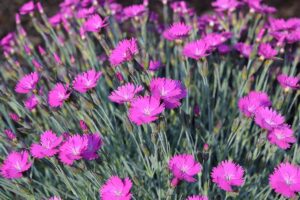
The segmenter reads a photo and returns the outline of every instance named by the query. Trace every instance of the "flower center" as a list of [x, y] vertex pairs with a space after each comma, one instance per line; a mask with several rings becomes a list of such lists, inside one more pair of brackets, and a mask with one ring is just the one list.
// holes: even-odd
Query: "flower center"
[[18, 170], [20, 171], [21, 170], [21, 166], [19, 162], [17, 161], [14, 167]]
[[151, 111], [150, 108], [145, 108], [144, 110], [144, 114], [150, 116], [151, 115]]

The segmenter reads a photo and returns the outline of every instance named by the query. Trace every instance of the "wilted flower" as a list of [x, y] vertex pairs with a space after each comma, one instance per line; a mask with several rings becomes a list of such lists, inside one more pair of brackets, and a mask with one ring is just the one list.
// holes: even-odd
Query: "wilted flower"
[[38, 105], [39, 101], [36, 95], [33, 95], [27, 99], [24, 103], [25, 107], [31, 111], [32, 110]]
[[240, 4], [238, 1], [234, 0], [217, 0], [213, 2], [212, 5], [215, 9], [216, 11], [220, 12], [227, 11], [231, 12], [235, 10]]
[[285, 74], [281, 74], [277, 76], [277, 80], [283, 89], [286, 91], [297, 89], [299, 88], [299, 83], [300, 79], [298, 77], [290, 76], [289, 76]]
[[85, 31], [90, 32], [98, 32], [104, 27], [107, 25], [106, 22], [106, 20], [104, 20], [97, 14], [93, 14], [95, 15], [90, 16], [86, 22], [85, 22], [83, 26]]
[[245, 116], [249, 117], [253, 117], [255, 113], [259, 107], [268, 107], [272, 105], [272, 104], [267, 94], [263, 92], [255, 91], [251, 91], [248, 95], [241, 98], [238, 102], [238, 106], [240, 110]]
[[87, 149], [86, 150], [82, 152], [82, 157], [87, 160], [93, 160], [98, 158], [99, 157], [97, 153], [97, 152], [100, 148], [102, 144], [102, 141], [99, 135], [99, 133], [96, 133], [92, 134], [87, 134], [83, 136], [86, 137], [88, 141]]
[[126, 18], [130, 18], [137, 17], [143, 14], [146, 10], [145, 6], [141, 4], [142, 5], [132, 5], [124, 8], [123, 13], [125, 17]]
[[134, 100], [131, 103], [131, 105], [129, 111], [129, 119], [133, 122], [138, 125], [146, 124], [150, 123], [158, 118], [158, 115], [163, 112], [165, 108], [164, 104], [161, 104], [159, 99], [149, 96], [145, 96], [143, 97], [138, 97]]
[[81, 130], [85, 131], [84, 132], [88, 131], [88, 127], [84, 120], [80, 120], [79, 123]]
[[15, 91], [18, 93], [26, 94], [35, 89], [37, 83], [39, 79], [38, 74], [37, 72], [33, 72], [31, 73], [26, 75], [19, 80], [15, 88]]
[[17, 152], [13, 151], [7, 156], [2, 165], [0, 169], [1, 169], [1, 174], [4, 178], [11, 179], [15, 179], [20, 178], [22, 177], [22, 173], [26, 171], [31, 167], [32, 163], [28, 161], [29, 157], [29, 153], [27, 151]]
[[262, 58], [263, 59], [270, 59], [276, 56], [277, 55], [277, 51], [274, 49], [272, 47], [269, 43], [263, 43], [259, 45], [258, 53]]
[[244, 43], [239, 43], [235, 44], [234, 48], [242, 55], [247, 58], [249, 58], [251, 54], [252, 50], [252, 46]]
[[58, 137], [57, 136], [57, 135], [50, 130], [46, 130], [41, 136], [40, 139], [40, 143], [35, 143], [31, 145], [30, 151], [33, 157], [38, 158], [51, 157], [58, 153], [58, 149], [57, 148], [60, 144], [62, 142], [63, 138], [62, 136]]
[[297, 141], [293, 134], [293, 130], [287, 125], [283, 125], [281, 126], [273, 129], [268, 133], [268, 137], [267, 137], [271, 144], [275, 144], [276, 145], [280, 148], [282, 149], [286, 149], [290, 148], [291, 144], [295, 143]]
[[15, 133], [12, 133], [14, 132], [10, 129], [6, 129], [5, 128], [4, 133], [7, 137], [9, 140], [13, 140], [17, 138], [16, 137]]
[[187, 199], [185, 200], [208, 200], [208, 197], [200, 195], [195, 195], [187, 197]]
[[119, 104], [123, 104], [123, 103], [132, 101], [134, 99], [135, 95], [142, 91], [143, 89], [144, 88], [140, 85], [135, 86], [135, 85], [131, 83], [127, 83], [124, 85], [120, 86], [115, 90], [112, 92], [108, 98], [113, 102], [115, 102]]
[[136, 55], [138, 52], [137, 40], [134, 38], [130, 39], [125, 39], [119, 42], [118, 44], [112, 52], [109, 57], [109, 60], [112, 65], [115, 66], [122, 64], [124, 62], [132, 60], [134, 55]]
[[103, 200], [130, 200], [132, 195], [130, 191], [132, 184], [131, 180], [129, 178], [125, 178], [124, 180], [121, 179], [117, 176], [113, 176], [103, 185], [99, 192], [100, 194], [100, 198]]
[[285, 162], [287, 163], [282, 163], [277, 166], [273, 173], [273, 174], [270, 175], [269, 180], [270, 187], [275, 190], [275, 192], [280, 194], [287, 198], [291, 198], [296, 196], [296, 193], [300, 192], [300, 170], [298, 166]]
[[19, 11], [21, 15], [25, 15], [34, 11], [35, 7], [34, 2], [32, 1], [30, 1], [26, 3], [19, 9]]
[[[55, 52], [53, 53], [53, 57], [56, 63], [61, 64], [62, 64], [62, 61], [59, 55]], [[61, 45], [62, 45], [61, 41], [60, 44]]]
[[151, 80], [150, 85], [150, 89], [152, 96], [163, 100], [164, 103], [166, 108], [170, 109], [175, 108], [181, 105], [180, 100], [186, 97], [187, 92], [184, 86], [180, 81], [164, 78], [155, 78]]
[[244, 179], [243, 177], [244, 173], [244, 169], [239, 165], [229, 160], [225, 160], [227, 161], [223, 161], [216, 167], [214, 167], [211, 174], [212, 180], [215, 183], [222, 189], [226, 191], [231, 192], [232, 190], [232, 186], [240, 186], [244, 184]]
[[275, 128], [277, 128], [283, 124], [285, 120], [283, 116], [279, 114], [271, 108], [265, 107], [260, 107], [255, 114], [255, 123], [262, 128], [267, 130], [271, 130]]
[[51, 91], [49, 92], [48, 97], [48, 101], [50, 106], [53, 107], [61, 107], [63, 105], [64, 101], [68, 99], [70, 95], [70, 92], [68, 92], [68, 84], [66, 87], [61, 83], [57, 83]]
[[198, 60], [203, 57], [207, 56], [209, 53], [210, 48], [209, 44], [208, 44], [203, 40], [198, 40], [185, 44], [185, 46], [183, 48], [183, 55], [190, 58], [197, 60]]
[[89, 90], [95, 87], [96, 87], [98, 81], [102, 74], [102, 72], [97, 72], [93, 69], [90, 70], [81, 74], [78, 74], [75, 78], [73, 82], [73, 86], [75, 90], [81, 93], [85, 93]]
[[171, 182], [172, 187], [176, 187], [179, 182], [180, 181], [195, 182], [196, 180], [193, 176], [201, 172], [202, 168], [201, 164], [194, 160], [194, 159], [193, 155], [187, 154], [179, 154], [181, 155], [176, 155], [172, 157], [169, 161], [168, 168], [169, 166], [170, 171], [172, 171], [174, 177]]
[[18, 114], [14, 113], [11, 113], [10, 111], [9, 115], [10, 119], [11, 119], [16, 122], [19, 122], [20, 120], [20, 116]]
[[78, 135], [75, 135], [68, 137], [66, 142], [63, 143], [59, 149], [59, 157], [61, 161], [62, 162], [67, 165], [72, 165], [75, 160], [78, 160], [82, 158], [82, 154], [87, 150], [88, 146], [88, 138], [77, 134]]
[[182, 22], [177, 22], [173, 24], [172, 24], [168, 29], [164, 31], [163, 35], [166, 39], [171, 41], [176, 40], [178, 40], [188, 36], [192, 28], [184, 23]]

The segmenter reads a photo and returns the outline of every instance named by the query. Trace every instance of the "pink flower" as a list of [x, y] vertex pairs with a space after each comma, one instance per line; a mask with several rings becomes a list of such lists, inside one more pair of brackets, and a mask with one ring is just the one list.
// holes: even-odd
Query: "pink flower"
[[30, 1], [26, 3], [19, 9], [19, 11], [21, 15], [25, 15], [29, 13], [33, 12], [33, 11], [35, 7], [34, 2], [32, 1]]
[[106, 24], [107, 26], [105, 18], [104, 20], [97, 14], [93, 14], [95, 15], [90, 16], [86, 22], [85, 22], [83, 26], [85, 31], [90, 32], [99, 32], [104, 26], [105, 28]]
[[39, 44], [38, 49], [38, 50], [41, 56], [42, 54], [42, 56], [46, 55], [46, 53], [45, 49], [41, 46]]
[[202, 39], [203, 41], [211, 47], [217, 47], [217, 46], [222, 44], [223, 43], [228, 39], [231, 37], [231, 33], [227, 32], [222, 32], [224, 33], [212, 33], [205, 35]]
[[168, 29], [164, 31], [163, 35], [166, 39], [171, 41], [181, 39], [188, 36], [192, 28], [184, 23], [182, 22], [175, 22], [177, 23], [173, 23]]
[[61, 161], [62, 162], [67, 165], [72, 165], [75, 160], [78, 160], [82, 158], [82, 154], [87, 150], [88, 146], [88, 138], [86, 137], [81, 136], [77, 134], [78, 135], [74, 135], [67, 138], [67, 141], [62, 144], [59, 150], [59, 157]]
[[93, 7], [87, 8], [82, 8], [77, 11], [76, 16], [78, 18], [85, 18], [95, 13], [95, 7], [91, 6]]
[[54, 196], [48, 199], [49, 200], [63, 200], [61, 198], [57, 196]]
[[263, 92], [253, 91], [251, 91], [248, 95], [243, 97], [240, 100], [239, 98], [238, 105], [239, 109], [245, 116], [249, 117], [253, 117], [255, 113], [259, 107], [268, 107], [272, 105], [272, 104], [267, 94]]
[[261, 4], [261, 1], [263, 0], [244, 0], [248, 5], [250, 9], [250, 12], [255, 13], [253, 12], [264, 13], [272, 13], [276, 12], [276, 9], [273, 7], [268, 6], [264, 4]]
[[134, 123], [138, 125], [146, 124], [150, 123], [158, 118], [158, 115], [163, 112], [165, 108], [164, 104], [161, 104], [159, 99], [149, 96], [145, 96], [143, 97], [139, 97], [134, 100], [131, 102], [131, 106], [129, 110], [129, 119]]
[[37, 95], [33, 95], [27, 99], [24, 103], [25, 107], [31, 111], [32, 110], [38, 105], [39, 101], [37, 97], [35, 96]]
[[33, 72], [31, 73], [26, 75], [19, 80], [15, 88], [15, 90], [17, 93], [21, 93], [24, 94], [28, 93], [34, 89], [35, 89], [37, 83], [39, 79], [38, 74], [37, 72]]
[[20, 116], [18, 114], [14, 113], [11, 113], [10, 111], [9, 116], [13, 121], [18, 122], [20, 121]]
[[78, 74], [75, 78], [73, 82], [73, 86], [75, 90], [81, 93], [85, 93], [89, 90], [95, 87], [96, 87], [98, 81], [102, 74], [102, 72], [97, 72], [93, 69], [90, 70], [81, 74]]
[[134, 55], [136, 55], [138, 52], [137, 40], [134, 38], [130, 39], [125, 39], [119, 42], [115, 49], [112, 52], [109, 57], [109, 60], [110, 62], [114, 67], [123, 63], [124, 62], [132, 60]]
[[251, 54], [252, 50], [252, 46], [244, 43], [237, 43], [234, 47], [240, 54], [247, 58], [249, 58]]
[[227, 11], [231, 12], [235, 10], [240, 4], [238, 1], [234, 0], [216, 0], [216, 1], [212, 3], [212, 5], [215, 9], [216, 11], [220, 12]]
[[8, 155], [4, 161], [1, 167], [1, 174], [4, 178], [11, 179], [21, 178], [22, 176], [22, 172], [24, 172], [28, 170], [31, 167], [32, 163], [28, 161], [29, 157], [29, 153], [27, 151], [17, 152], [14, 151]]
[[99, 133], [96, 133], [92, 134], [88, 134], [83, 136], [86, 137], [88, 141], [87, 148], [86, 150], [82, 152], [82, 157], [87, 160], [93, 160], [98, 158], [99, 157], [97, 153], [97, 152], [100, 148], [102, 144], [102, 141], [99, 135]]
[[125, 7], [123, 11], [125, 18], [128, 18], [126, 19], [130, 18], [137, 17], [143, 14], [146, 10], [145, 6], [143, 5], [130, 5], [132, 6]]
[[15, 132], [14, 134], [11, 129], [6, 129], [5, 128], [4, 133], [7, 137], [9, 140], [15, 140], [16, 138]]
[[284, 74], [281, 74], [277, 76], [277, 80], [281, 86], [285, 91], [296, 89], [300, 88], [299, 87], [299, 81], [300, 79], [298, 77], [288, 76]]
[[85, 131], [83, 132], [88, 131], [88, 127], [84, 120], [80, 120], [79, 123], [81, 130]]
[[184, 45], [183, 50], [183, 55], [190, 58], [197, 60], [198, 60], [203, 57], [207, 56], [209, 54], [208, 51], [210, 50], [210, 46], [203, 40], [197, 40], [192, 42], [191, 42]]
[[62, 142], [63, 138], [62, 136], [58, 137], [57, 136], [57, 135], [50, 130], [46, 130], [41, 136], [40, 139], [40, 143], [36, 143], [32, 144], [30, 150], [33, 157], [38, 158], [51, 157], [58, 153], [58, 149], [57, 148], [60, 144]]
[[130, 200], [132, 195], [130, 191], [132, 184], [131, 180], [129, 178], [125, 178], [124, 180], [121, 179], [117, 176], [112, 176], [102, 187], [99, 192], [100, 194], [100, 198], [103, 200]]
[[168, 166], [170, 171], [172, 171], [173, 176], [174, 176], [171, 182], [172, 187], [176, 187], [179, 182], [180, 181], [195, 182], [196, 180], [193, 176], [201, 172], [202, 168], [201, 164], [194, 160], [194, 159], [193, 155], [187, 154], [179, 154], [181, 155], [176, 155], [172, 157], [169, 161]]
[[61, 83], [57, 83], [51, 91], [49, 92], [48, 97], [48, 101], [50, 106], [53, 107], [61, 107], [63, 105], [64, 101], [68, 99], [70, 95], [70, 92], [68, 92], [68, 84], [66, 87]]
[[[55, 52], [53, 53], [53, 57], [56, 63], [61, 64], [62, 64], [62, 61], [59, 55]], [[61, 43], [61, 46], [62, 44], [60, 40], [59, 43]]]
[[277, 166], [273, 173], [273, 174], [270, 175], [269, 180], [270, 187], [275, 190], [275, 192], [282, 195], [287, 198], [291, 198], [296, 196], [296, 193], [300, 192], [300, 170], [298, 166], [285, 162], [287, 163], [282, 163]]
[[162, 65], [160, 61], [152, 60], [151, 60], [149, 64], [149, 66], [148, 70], [151, 71], [157, 71], [161, 66], [162, 68]]
[[132, 101], [134, 99], [135, 95], [142, 91], [143, 89], [144, 88], [140, 85], [135, 86], [135, 85], [131, 83], [127, 83], [127, 84], [120, 86], [114, 91], [112, 92], [108, 98], [113, 102], [115, 102], [119, 104], [123, 104], [123, 103]]
[[185, 200], [208, 200], [208, 197], [200, 195], [195, 195], [187, 197], [187, 199]]
[[60, 24], [62, 21], [62, 17], [60, 13], [58, 13], [53, 16], [49, 18], [49, 22], [52, 26], [56, 26]]
[[269, 43], [263, 43], [259, 45], [258, 54], [264, 59], [270, 59], [276, 56], [277, 55], [277, 51], [274, 49], [272, 47]]
[[276, 145], [280, 148], [282, 149], [286, 149], [290, 148], [291, 144], [295, 143], [297, 141], [293, 134], [293, 130], [287, 125], [283, 125], [279, 127], [272, 129], [268, 134], [268, 140], [269, 140], [271, 144], [275, 144]]
[[283, 124], [285, 120], [283, 116], [279, 114], [275, 111], [270, 108], [266, 107], [260, 107], [255, 114], [255, 123], [262, 128], [267, 130], [271, 130], [275, 128], [277, 128]]
[[150, 85], [150, 89], [152, 96], [163, 100], [164, 103], [166, 108], [170, 109], [178, 107], [181, 105], [180, 100], [186, 97], [187, 92], [184, 86], [180, 81], [164, 78], [155, 78], [151, 80]]
[[15, 37], [15, 33], [11, 32], [12, 33], [9, 33], [2, 38], [0, 42], [0, 45], [4, 47], [6, 46], [10, 46], [13, 41]]
[[232, 186], [240, 186], [244, 184], [244, 180], [243, 176], [244, 174], [244, 170], [241, 166], [237, 164], [232, 161], [226, 160], [227, 161], [223, 161], [216, 167], [214, 167], [211, 174], [212, 180], [215, 183], [222, 189], [226, 191], [231, 192], [232, 190]]

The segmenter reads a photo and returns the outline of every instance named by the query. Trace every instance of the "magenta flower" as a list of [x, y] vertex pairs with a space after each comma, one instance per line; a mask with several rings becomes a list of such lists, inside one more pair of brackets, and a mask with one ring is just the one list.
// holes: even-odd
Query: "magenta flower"
[[102, 72], [97, 72], [93, 69], [90, 70], [81, 74], [78, 74], [75, 78], [73, 82], [73, 86], [75, 90], [81, 93], [85, 93], [89, 90], [95, 87], [96, 87], [98, 81], [102, 74]]
[[35, 89], [37, 83], [39, 79], [38, 74], [37, 72], [33, 72], [31, 73], [26, 75], [19, 80], [15, 88], [15, 91], [18, 93], [26, 94]]
[[1, 169], [1, 174], [4, 178], [11, 179], [15, 179], [20, 178], [22, 177], [22, 173], [26, 171], [31, 167], [32, 163], [28, 161], [29, 157], [29, 153], [27, 151], [17, 152], [13, 151], [7, 156], [2, 165], [0, 169]]
[[48, 97], [48, 101], [50, 106], [53, 107], [61, 107], [63, 105], [64, 101], [68, 99], [70, 95], [70, 92], [68, 92], [68, 84], [66, 87], [61, 83], [57, 83], [51, 91], [49, 92]]
[[123, 180], [117, 176], [112, 176], [112, 177], [108, 179], [106, 183], [102, 186], [99, 192], [100, 194], [100, 198], [103, 200], [130, 200], [132, 195], [130, 191], [132, 184], [131, 180], [128, 178], [126, 178]]
[[62, 21], [62, 15], [59, 13], [58, 13], [53, 16], [49, 18], [49, 22], [53, 27], [59, 25]]
[[271, 108], [265, 107], [260, 107], [255, 114], [255, 123], [263, 129], [270, 130], [277, 128], [283, 124], [285, 120], [283, 116], [279, 114]]
[[162, 63], [160, 61], [156, 60], [150, 60], [149, 66], [148, 69], [150, 71], [157, 71], [161, 66], [162, 68]]
[[2, 47], [10, 46], [13, 41], [15, 37], [15, 33], [11, 32], [12, 33], [9, 33], [6, 35], [1, 39], [0, 44]]
[[201, 164], [194, 160], [194, 159], [193, 155], [187, 154], [179, 154], [181, 155], [176, 155], [172, 157], [169, 161], [168, 166], [174, 177], [173, 178], [171, 182], [172, 187], [176, 187], [179, 182], [180, 181], [195, 182], [196, 180], [193, 176], [201, 172], [202, 168]]
[[39, 101], [36, 95], [33, 95], [27, 99], [24, 103], [25, 107], [31, 111], [32, 110], [38, 105]]
[[247, 58], [249, 58], [251, 54], [252, 50], [252, 46], [244, 43], [239, 43], [235, 44], [234, 48], [243, 56]]
[[249, 117], [253, 117], [258, 108], [263, 107], [268, 107], [272, 105], [272, 104], [267, 94], [263, 92], [253, 91], [251, 91], [248, 95], [243, 97], [240, 100], [239, 98], [238, 105], [239, 109], [245, 116]]
[[295, 143], [297, 141], [293, 134], [293, 130], [287, 125], [283, 125], [281, 126], [273, 129], [268, 133], [268, 137], [267, 137], [270, 143], [273, 144], [277, 145], [278, 147], [282, 149], [286, 149], [290, 148], [291, 144]]
[[46, 130], [41, 136], [40, 139], [40, 143], [33, 143], [31, 146], [30, 151], [32, 156], [39, 159], [47, 157], [51, 157], [58, 153], [58, 149], [57, 148], [60, 144], [62, 142], [63, 138], [62, 136], [58, 137], [57, 136], [55, 133], [50, 130]]
[[170, 109], [178, 107], [181, 105], [180, 100], [186, 97], [187, 92], [184, 86], [180, 81], [164, 78], [155, 78], [151, 80], [150, 85], [150, 89], [152, 96], [163, 100], [164, 103], [166, 108]]
[[277, 166], [273, 173], [273, 174], [270, 175], [269, 180], [270, 187], [275, 190], [275, 192], [282, 195], [287, 198], [291, 198], [296, 196], [296, 193], [300, 192], [300, 170], [298, 166], [285, 162], [287, 163], [282, 163]]
[[205, 35], [202, 39], [203, 41], [211, 47], [216, 47], [220, 45], [225, 42], [225, 41], [231, 37], [231, 33], [227, 32], [222, 32], [224, 33], [211, 33], [207, 35]]
[[46, 55], [46, 52], [44, 48], [40, 45], [38, 46], [38, 50], [41, 56], [42, 54], [42, 56]]
[[213, 2], [212, 5], [215, 9], [216, 11], [220, 12], [227, 11], [231, 12], [235, 10], [240, 4], [238, 1], [234, 0], [217, 0]]
[[268, 6], [264, 4], [261, 4], [262, 0], [244, 0], [248, 5], [250, 9], [251, 14], [252, 13], [256, 12], [265, 14], [266, 13], [272, 13], [276, 12], [276, 9], [273, 7]]
[[78, 135], [75, 135], [68, 137], [66, 142], [63, 143], [59, 149], [59, 157], [61, 161], [62, 162], [67, 165], [72, 165], [75, 160], [78, 160], [82, 158], [82, 154], [87, 150], [88, 146], [88, 138], [77, 134]]
[[5, 128], [4, 133], [7, 137], [9, 140], [15, 140], [16, 138], [15, 132], [14, 134], [13, 131], [10, 129], [6, 129]]
[[48, 199], [49, 200], [63, 200], [58, 196], [54, 196]]
[[119, 42], [116, 47], [112, 52], [109, 57], [109, 60], [110, 62], [114, 67], [123, 63], [124, 62], [132, 60], [134, 55], [136, 55], [138, 52], [137, 40], [134, 38], [130, 39], [125, 39]]
[[200, 195], [195, 195], [187, 197], [187, 199], [185, 200], [208, 200], [208, 197]]
[[222, 189], [229, 192], [233, 191], [231, 186], [240, 186], [244, 184], [244, 179], [243, 177], [244, 173], [244, 169], [239, 165], [229, 160], [225, 160], [227, 161], [223, 161], [216, 167], [214, 167], [211, 174], [212, 180], [215, 183]]
[[10, 111], [9, 116], [13, 121], [18, 122], [20, 121], [20, 116], [18, 114], [14, 113], [11, 113]]
[[277, 80], [282, 88], [286, 91], [297, 89], [299, 88], [299, 83], [300, 79], [297, 77], [290, 76], [283, 74], [281, 74], [277, 76]]
[[274, 49], [272, 47], [269, 43], [263, 43], [259, 45], [258, 53], [262, 58], [263, 59], [270, 59], [276, 56], [277, 55], [277, 51]]
[[218, 52], [223, 55], [229, 53], [231, 51], [231, 47], [227, 45], [223, 44], [219, 45], [217, 47]]
[[95, 7], [91, 6], [93, 7], [87, 8], [82, 8], [77, 11], [76, 16], [78, 18], [84, 18], [88, 17], [93, 14], [95, 13]]
[[159, 99], [149, 96], [145, 96], [143, 97], [139, 97], [134, 100], [131, 102], [131, 106], [129, 110], [129, 119], [134, 123], [138, 125], [146, 124], [150, 123], [158, 118], [158, 115], [163, 112], [165, 108], [164, 104], [161, 104]]
[[137, 94], [143, 90], [143, 87], [140, 85], [135, 86], [135, 85], [131, 83], [127, 83], [127, 84], [120, 86], [115, 90], [112, 92], [108, 98], [110, 99], [110, 101], [120, 104], [122, 104], [126, 102], [129, 102], [133, 100], [136, 94]]
[[101, 18], [98, 14], [93, 14], [95, 15], [90, 16], [86, 22], [85, 22], [83, 26], [85, 31], [90, 32], [98, 32], [104, 27], [107, 25], [106, 22], [106, 20]]
[[100, 148], [102, 144], [102, 141], [99, 135], [99, 133], [96, 133], [92, 134], [88, 134], [83, 136], [86, 137], [88, 142], [87, 148], [86, 150], [82, 152], [82, 157], [87, 160], [93, 160], [98, 158], [99, 157], [97, 153], [97, 152]]
[[126, 19], [131, 18], [137, 17], [142, 15], [146, 10], [145, 6], [141, 4], [142, 5], [132, 5], [124, 8], [123, 13]]
[[80, 120], [79, 123], [81, 130], [85, 132], [88, 131], [89, 128], [88, 127], [84, 120]]
[[207, 44], [204, 40], [197, 40], [192, 42], [191, 42], [184, 45], [183, 50], [183, 55], [190, 58], [197, 60], [198, 60], [203, 57], [207, 56], [209, 54], [210, 46], [211, 45]]
[[176, 40], [183, 39], [183, 38], [188, 36], [192, 28], [192, 27], [189, 26], [182, 22], [175, 22], [177, 23], [173, 23], [167, 30], [166, 29], [163, 33], [164, 38], [171, 41]]
[[32, 1], [30, 1], [26, 3], [19, 9], [19, 11], [21, 15], [25, 15], [29, 13], [32, 13], [34, 11], [35, 7], [34, 2]]

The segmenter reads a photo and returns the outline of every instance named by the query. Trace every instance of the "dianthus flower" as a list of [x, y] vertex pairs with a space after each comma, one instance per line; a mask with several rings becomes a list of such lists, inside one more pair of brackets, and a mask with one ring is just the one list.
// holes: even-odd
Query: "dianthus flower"
[[26, 171], [31, 167], [32, 163], [28, 161], [29, 157], [29, 153], [27, 151], [17, 152], [14, 151], [9, 154], [4, 161], [0, 169], [1, 169], [1, 174], [4, 178], [11, 179], [15, 179], [20, 178], [22, 177], [22, 173]]
[[130, 190], [132, 186], [132, 183], [130, 179], [128, 178], [126, 178], [123, 180], [117, 176], [113, 176], [106, 181], [106, 182], [101, 188], [99, 192], [100, 194], [100, 198], [103, 200], [130, 200], [132, 196]]
[[125, 18], [129, 19], [127, 18], [132, 18], [137, 17], [142, 15], [146, 10], [145, 6], [141, 4], [142, 5], [132, 5], [124, 8], [123, 13], [125, 17]]
[[157, 71], [161, 66], [162, 68], [162, 63], [158, 60], [151, 60], [149, 64], [148, 70], [151, 71]]
[[196, 161], [195, 160], [193, 156], [189, 154], [183, 154], [179, 155], [176, 155], [172, 157], [169, 161], [168, 166], [174, 177], [173, 178], [171, 182], [172, 187], [176, 187], [179, 182], [180, 181], [195, 182], [196, 180], [193, 176], [201, 172], [202, 168], [201, 164]]
[[205, 35], [202, 39], [203, 41], [211, 47], [217, 47], [217, 46], [222, 44], [223, 43], [228, 39], [231, 37], [231, 33], [227, 32], [222, 32], [224, 33], [211, 33], [207, 35]]
[[279, 114], [271, 108], [265, 107], [260, 107], [255, 114], [255, 123], [262, 128], [267, 130], [271, 130], [275, 128], [277, 128], [283, 124], [285, 120], [283, 116]]
[[6, 129], [5, 128], [4, 133], [7, 137], [9, 140], [13, 140], [17, 138], [16, 137], [15, 133], [12, 133], [14, 132], [10, 129]]
[[208, 197], [200, 195], [195, 195], [187, 197], [187, 199], [185, 200], [208, 200]]
[[85, 93], [89, 90], [95, 87], [96, 87], [98, 81], [102, 74], [102, 72], [97, 72], [93, 69], [92, 69], [88, 71], [77, 75], [74, 80], [73, 82], [73, 86], [75, 90], [81, 93]]
[[32, 1], [30, 1], [24, 4], [23, 5], [19, 10], [19, 11], [21, 15], [25, 15], [34, 11], [35, 7], [34, 2]]
[[20, 116], [18, 114], [10, 112], [9, 115], [10, 119], [11, 119], [16, 122], [19, 122], [20, 120]]
[[31, 111], [32, 110], [38, 105], [39, 101], [37, 97], [35, 96], [37, 95], [33, 95], [27, 99], [24, 103], [25, 107]]
[[40, 139], [40, 143], [36, 143], [32, 144], [30, 150], [33, 157], [38, 158], [51, 157], [58, 153], [58, 151], [57, 147], [59, 146], [63, 139], [62, 136], [58, 137], [57, 136], [57, 135], [50, 130], [46, 130], [41, 136]]
[[102, 144], [102, 141], [98, 133], [93, 133], [95, 134], [87, 134], [83, 136], [86, 137], [88, 142], [87, 149], [82, 153], [82, 157], [87, 160], [93, 160], [98, 158], [99, 157], [97, 153], [97, 152], [100, 148]]
[[15, 35], [12, 31], [11, 33], [9, 33], [2, 38], [0, 42], [1, 46], [3, 47], [10, 46], [13, 41], [15, 37]]
[[263, 43], [259, 45], [258, 54], [259, 55], [263, 58], [261, 59], [270, 59], [276, 56], [277, 55], [277, 51], [274, 49], [272, 47], [269, 43]]
[[229, 192], [233, 191], [231, 186], [240, 186], [244, 184], [244, 180], [243, 176], [244, 174], [244, 170], [241, 166], [237, 164], [232, 161], [226, 160], [227, 161], [223, 161], [216, 167], [214, 167], [211, 174], [212, 180], [215, 183], [222, 189]]
[[183, 39], [183, 38], [188, 36], [192, 28], [184, 23], [182, 22], [175, 22], [177, 23], [173, 23], [167, 30], [165, 30], [163, 34], [164, 38], [171, 41], [176, 40]]
[[18, 93], [26, 94], [35, 89], [37, 83], [39, 79], [38, 74], [37, 72], [33, 72], [31, 73], [26, 75], [19, 80], [15, 88], [15, 91]]
[[93, 14], [95, 13], [95, 7], [92, 7], [88, 8], [82, 8], [77, 11], [76, 16], [78, 18], [84, 18], [88, 17]]
[[170, 109], [175, 108], [181, 105], [180, 100], [184, 98], [185, 97], [187, 93], [185, 88], [183, 85], [180, 81], [164, 78], [153, 78], [150, 83], [150, 87], [151, 95], [159, 99], [162, 99], [164, 103], [166, 108]]
[[270, 187], [275, 190], [275, 192], [282, 195], [287, 198], [291, 198], [296, 196], [296, 193], [300, 192], [300, 170], [298, 166], [291, 164], [287, 162], [288, 163], [282, 163], [277, 166], [273, 173], [273, 174], [270, 175], [269, 180]]
[[82, 158], [82, 154], [87, 150], [88, 146], [88, 138], [77, 134], [78, 135], [75, 135], [68, 137], [66, 142], [63, 143], [59, 149], [59, 157], [61, 161], [62, 162], [67, 165], [72, 165], [75, 160], [78, 160]]
[[134, 55], [136, 55], [138, 52], [137, 40], [134, 38], [130, 39], [125, 39], [119, 42], [118, 44], [112, 52], [109, 57], [109, 60], [112, 65], [115, 66], [122, 64], [124, 62], [132, 60]]
[[142, 91], [143, 89], [144, 88], [140, 85], [135, 86], [135, 85], [131, 83], [127, 83], [127, 84], [120, 86], [115, 90], [112, 92], [108, 98], [113, 102], [115, 102], [119, 104], [123, 104], [123, 103], [132, 101], [134, 99], [135, 95]]
[[281, 74], [277, 76], [277, 80], [282, 88], [286, 91], [298, 89], [299, 87], [299, 83], [300, 79], [298, 77], [288, 76], [285, 74]]
[[159, 99], [149, 96], [145, 96], [143, 97], [138, 97], [134, 100], [131, 103], [131, 105], [129, 111], [129, 119], [134, 123], [138, 125], [146, 124], [150, 123], [158, 118], [158, 115], [163, 112], [165, 108], [164, 104], [161, 104]]
[[227, 11], [231, 12], [235, 10], [240, 4], [238, 1], [234, 0], [217, 0], [213, 2], [212, 5], [215, 9], [216, 11], [220, 12]]
[[191, 42], [184, 45], [183, 50], [183, 55], [190, 58], [197, 60], [198, 60], [203, 57], [207, 56], [209, 53], [210, 48], [211, 48], [209, 44], [208, 44], [203, 40], [198, 40]]
[[106, 20], [101, 18], [98, 14], [93, 14], [95, 15], [90, 16], [86, 22], [85, 22], [83, 26], [85, 31], [90, 32], [98, 32], [104, 27], [107, 25], [106, 22]]
[[62, 21], [62, 15], [59, 13], [58, 13], [53, 16], [49, 18], [49, 22], [52, 26], [56, 26], [60, 24]]
[[53, 107], [61, 107], [63, 105], [64, 101], [68, 99], [70, 95], [70, 92], [68, 92], [68, 86], [65, 87], [62, 83], [57, 83], [54, 87], [49, 93], [48, 96], [48, 101], [50, 106]]
[[252, 50], [252, 46], [244, 43], [239, 43], [235, 44], [234, 48], [243, 56], [247, 58], [249, 58], [251, 54]]
[[245, 116], [249, 117], [253, 117], [258, 108], [263, 107], [268, 107], [272, 105], [272, 104], [267, 94], [263, 92], [253, 91], [251, 91], [248, 95], [243, 97], [240, 100], [239, 98], [238, 105], [239, 109]]
[[264, 4], [261, 4], [261, 1], [263, 0], [244, 0], [248, 5], [250, 9], [250, 12], [255, 13], [253, 12], [264, 13], [262, 14], [268, 13], [272, 13], [276, 12], [276, 8], [268, 6]]
[[278, 147], [282, 149], [286, 149], [290, 148], [291, 144], [295, 143], [297, 141], [293, 134], [293, 130], [287, 125], [282, 125], [281, 127], [275, 128], [270, 131], [269, 132], [267, 137], [270, 143], [273, 144], [277, 145]]

